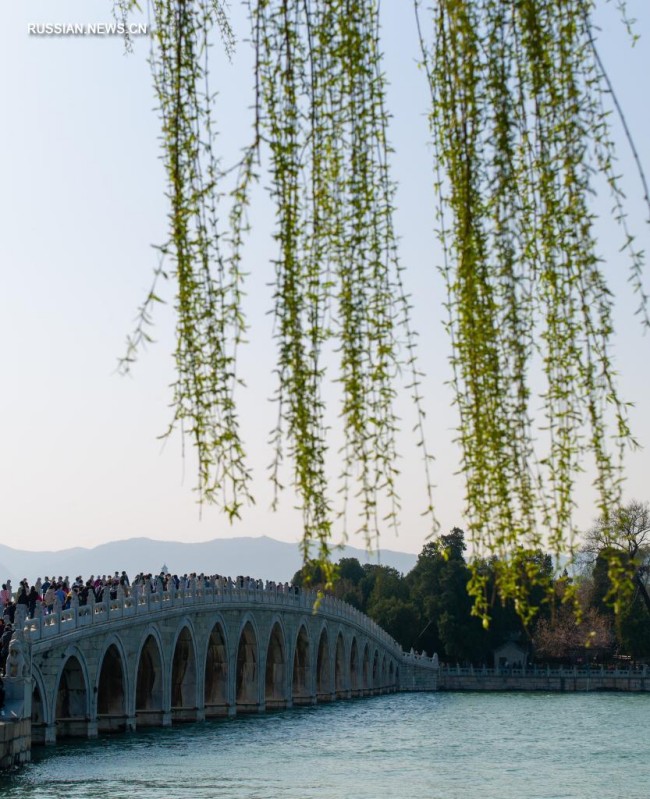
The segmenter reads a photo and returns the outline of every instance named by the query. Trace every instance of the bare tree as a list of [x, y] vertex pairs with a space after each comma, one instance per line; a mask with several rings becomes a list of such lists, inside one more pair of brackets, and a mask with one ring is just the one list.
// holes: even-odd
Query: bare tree
[[592, 608], [586, 608], [581, 619], [577, 622], [574, 608], [562, 604], [552, 619], [540, 619], [533, 638], [536, 655], [541, 658], [574, 661], [579, 658], [586, 660], [590, 657], [601, 657], [612, 654], [615, 644], [615, 638], [610, 620]]
[[650, 613], [650, 594], [648, 590], [647, 581], [650, 571], [650, 504], [633, 500], [610, 513], [609, 519], [599, 518], [586, 534], [583, 551], [594, 565], [599, 557], [608, 562], [608, 575], [614, 587], [618, 590], [623, 589], [624, 595], [626, 586], [641, 595], [648, 613]]

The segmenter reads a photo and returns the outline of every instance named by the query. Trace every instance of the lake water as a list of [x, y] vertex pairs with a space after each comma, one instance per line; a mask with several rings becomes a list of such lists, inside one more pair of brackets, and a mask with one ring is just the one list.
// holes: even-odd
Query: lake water
[[650, 696], [641, 694], [441, 693], [393, 695], [157, 730], [35, 749], [33, 762], [18, 773], [0, 778], [0, 796], [26, 799], [137, 797], [175, 799], [406, 799], [610, 799], [647, 799], [650, 795]]

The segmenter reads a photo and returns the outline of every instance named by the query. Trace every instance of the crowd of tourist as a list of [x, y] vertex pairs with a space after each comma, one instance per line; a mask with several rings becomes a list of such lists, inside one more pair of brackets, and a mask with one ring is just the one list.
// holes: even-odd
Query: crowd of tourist
[[240, 588], [262, 590], [271, 590], [284, 593], [297, 593], [300, 589], [292, 584], [255, 579], [248, 576], [239, 576], [235, 579], [217, 574], [209, 575], [193, 573], [180, 575], [172, 574], [165, 568], [156, 574], [140, 572], [132, 581], [124, 570], [110, 575], [92, 575], [87, 580], [78, 575], [72, 580], [67, 576], [38, 578], [31, 586], [27, 579], [21, 580], [15, 592], [9, 579], [3, 584], [0, 593], [0, 671], [4, 668], [14, 628], [16, 610], [19, 605], [25, 606], [27, 618], [34, 618], [38, 604], [42, 606], [42, 612], [47, 615], [58, 609], [67, 610], [73, 603], [82, 606], [102, 602], [107, 599], [114, 600], [120, 595], [127, 597], [135, 592], [140, 593], [148, 591], [152, 593], [172, 590], [187, 589], [194, 585], [209, 589]]

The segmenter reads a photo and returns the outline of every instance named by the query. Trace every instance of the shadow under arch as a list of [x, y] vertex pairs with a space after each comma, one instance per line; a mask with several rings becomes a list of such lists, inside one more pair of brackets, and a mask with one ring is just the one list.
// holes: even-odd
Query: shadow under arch
[[56, 726], [56, 738], [75, 737], [87, 737], [88, 733], [89, 710], [88, 703], [88, 690], [86, 677], [79, 658], [74, 654], [70, 654], [66, 660], [59, 678], [56, 696], [56, 701], [54, 717]]
[[375, 649], [373, 658], [372, 671], [372, 676], [371, 687], [374, 693], [378, 690], [379, 686], [379, 652]]
[[332, 695], [330, 665], [330, 652], [327, 628], [323, 626], [319, 639], [316, 664], [316, 697], [318, 702], [332, 701]]
[[372, 688], [370, 665], [369, 647], [367, 643], [364, 648], [362, 667], [362, 687], [364, 695], [369, 693]]
[[387, 674], [387, 664], [386, 657], [385, 654], [382, 658], [381, 666], [380, 679], [380, 687], [383, 693], [387, 689], [388, 685]]
[[49, 720], [47, 716], [47, 704], [43, 698], [47, 696], [42, 676], [36, 667], [32, 664], [32, 680], [33, 682], [31, 704], [31, 736], [32, 744], [40, 745], [46, 743], [46, 729]]
[[334, 684], [335, 694], [337, 699], [344, 698], [348, 698], [347, 679], [346, 668], [345, 647], [342, 632], [338, 633], [336, 645], [334, 668]]
[[359, 687], [359, 662], [358, 647], [356, 637], [353, 637], [350, 652], [350, 691], [352, 696], [358, 696], [360, 692]]
[[176, 640], [172, 662], [171, 683], [171, 709], [173, 722], [182, 722], [195, 721], [197, 717], [197, 673], [194, 640], [191, 632], [188, 626], [184, 624]]
[[97, 730], [101, 733], [124, 731], [127, 726], [126, 691], [126, 684], [123, 658], [116, 644], [111, 643], [104, 654], [99, 674], [97, 689]]
[[306, 627], [303, 622], [300, 627], [296, 640], [293, 663], [292, 676], [292, 703], [295, 705], [302, 705], [311, 704], [312, 699], [311, 692], [310, 678], [311, 672], [311, 657], [310, 642]]
[[240, 634], [237, 651], [236, 672], [236, 704], [238, 713], [257, 712], [259, 708], [259, 660], [257, 638], [252, 623], [247, 621]]
[[277, 620], [272, 628], [267, 649], [265, 676], [265, 706], [270, 709], [287, 707], [286, 648], [284, 634], [279, 622]]
[[228, 711], [228, 653], [224, 629], [221, 622], [217, 621], [214, 625], [210, 634], [206, 655], [204, 686], [204, 704], [206, 717], [211, 717], [227, 715]]
[[159, 726], [163, 723], [163, 664], [158, 642], [154, 634], [149, 634], [146, 639], [140, 651], [137, 671], [135, 700], [136, 727]]

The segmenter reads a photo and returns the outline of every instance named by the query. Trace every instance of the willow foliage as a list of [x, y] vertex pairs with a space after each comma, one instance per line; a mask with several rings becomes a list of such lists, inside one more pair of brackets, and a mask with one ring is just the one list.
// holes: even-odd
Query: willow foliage
[[[573, 491], [575, 479], [589, 455], [595, 461], [600, 508], [605, 515], [620, 503], [621, 451], [630, 438], [625, 405], [618, 396], [610, 354], [612, 298], [596, 253], [591, 193], [594, 171], [603, 174], [614, 195], [621, 224], [626, 227], [604, 100], [606, 79], [593, 43], [590, 0], [557, 3], [532, 0], [506, 3], [501, 0], [441, 0], [434, 7], [429, 45], [420, 19], [421, 42], [432, 99], [431, 121], [438, 177], [439, 231], [445, 257], [444, 271], [449, 295], [449, 329], [453, 344], [452, 360], [470, 530], [474, 544], [501, 559], [501, 593], [514, 599], [527, 616], [513, 553], [548, 546], [556, 553], [565, 552], [573, 540]], [[639, 277], [641, 255], [626, 236], [635, 284], [645, 313], [645, 301]], [[481, 607], [485, 577], [476, 569], [472, 589]], [[542, 429], [543, 447], [535, 444], [535, 422]]]
[[[328, 469], [328, 351], [337, 353], [344, 443], [340, 456], [342, 493], [360, 497], [359, 528], [370, 542], [385, 524], [398, 523], [395, 381], [407, 369], [421, 429], [424, 411], [393, 223], [394, 199], [377, 0], [250, 0], [248, 5], [255, 59], [255, 125], [224, 213], [224, 176], [214, 151], [214, 115], [208, 82], [210, 41], [216, 28], [228, 52], [234, 43], [226, 4], [217, 0], [149, 0], [155, 32], [151, 60], [160, 110], [170, 209], [168, 241], [161, 250], [178, 284], [175, 416], [198, 445], [201, 495], [221, 501], [232, 517], [251, 496], [235, 404], [236, 352], [246, 328], [241, 309], [241, 249], [251, 192], [263, 162], [268, 172], [276, 222], [274, 310], [277, 334], [278, 417], [273, 478], [280, 488], [279, 467], [287, 455], [303, 513], [305, 557], [315, 541], [324, 563], [329, 555], [335, 506]], [[478, 555], [498, 555], [501, 595], [515, 600], [524, 618], [528, 615], [520, 554], [548, 544], [558, 554], [572, 547], [574, 482], [587, 456], [593, 459], [602, 513], [620, 503], [621, 449], [631, 440], [625, 406], [617, 392], [610, 355], [612, 299], [596, 251], [591, 193], [594, 173], [603, 175], [613, 194], [643, 315], [646, 303], [641, 284], [641, 257], [627, 231], [605, 104], [610, 88], [593, 41], [592, 0], [432, 0], [428, 8], [415, 0], [424, 74], [430, 86], [435, 182], [439, 200], [437, 226], [443, 252], [455, 392], [470, 536]], [[484, 577], [477, 566], [472, 584], [478, 614], [488, 617]], [[152, 289], [127, 358], [134, 355], [157, 297]], [[126, 13], [136, 5], [120, 0], [119, 8]]]

